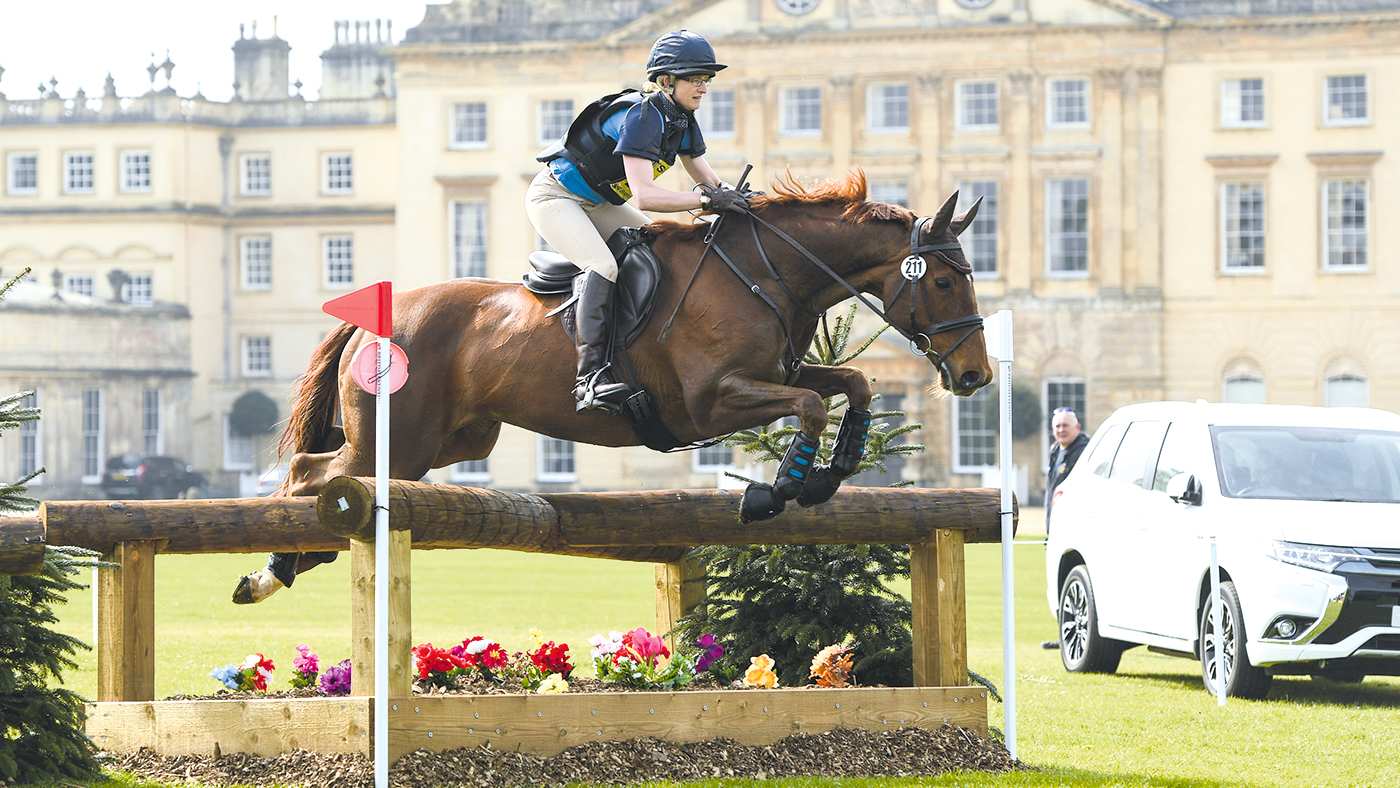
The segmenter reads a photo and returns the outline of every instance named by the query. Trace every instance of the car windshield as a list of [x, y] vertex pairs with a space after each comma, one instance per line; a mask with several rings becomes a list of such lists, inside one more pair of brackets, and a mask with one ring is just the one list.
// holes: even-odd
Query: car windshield
[[1221, 489], [1227, 497], [1400, 503], [1400, 433], [1352, 429], [1261, 426], [1237, 427], [1211, 427]]

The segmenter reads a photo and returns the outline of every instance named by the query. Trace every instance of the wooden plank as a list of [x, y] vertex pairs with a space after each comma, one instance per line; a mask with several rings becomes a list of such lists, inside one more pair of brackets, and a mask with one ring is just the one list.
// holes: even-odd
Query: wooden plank
[[840, 727], [878, 730], [911, 726], [930, 728], [948, 723], [987, 734], [987, 692], [981, 687], [949, 688], [873, 688], [568, 694], [550, 695], [438, 696], [394, 699], [389, 714], [391, 760], [417, 749], [440, 751], [488, 744], [495, 750], [518, 750], [548, 757], [587, 742], [652, 736], [675, 742], [691, 742], [726, 736], [746, 745], [766, 745], [798, 732], [816, 733]]
[[46, 501], [41, 503], [39, 515], [46, 525], [49, 544], [77, 546], [105, 553], [121, 541], [164, 540], [159, 552], [180, 554], [293, 552], [347, 550], [348, 540], [331, 535], [319, 526], [315, 513], [316, 498], [308, 496], [295, 498], [270, 497], [233, 499], [125, 501]]
[[0, 518], [0, 576], [17, 575], [29, 575], [38, 573], [42, 567], [45, 553], [46, 530], [41, 519], [36, 516], [9, 516]]
[[154, 698], [155, 677], [154, 644], [156, 543], [151, 541], [121, 542], [102, 557], [104, 561], [116, 563], [118, 567], [100, 567], [98, 573], [98, 589], [97, 695], [99, 701], [148, 701]]
[[355, 698], [312, 698], [300, 699], [171, 701], [85, 704], [85, 731], [101, 749], [119, 753], [133, 753], [146, 746], [161, 755], [214, 755], [216, 745], [221, 753], [243, 752], [269, 758], [300, 748], [322, 753], [370, 753], [370, 700]]
[[[655, 611], [656, 615], [655, 634], [664, 635], [676, 626], [682, 617], [689, 614], [704, 601], [706, 594], [703, 578], [705, 574], [699, 562], [692, 558], [672, 563], [659, 563], [655, 565]], [[667, 646], [674, 653], [676, 645], [674, 636], [666, 636], [665, 641]]]
[[911, 545], [911, 598], [914, 646], [914, 682], [916, 686], [962, 686], [968, 682], [966, 648], [966, 619], [964, 571], [964, 550], [961, 531], [946, 529], [937, 532], [935, 544]]
[[[411, 534], [407, 531], [391, 531], [389, 550], [389, 636], [388, 651], [390, 664], [389, 693], [391, 697], [405, 697], [412, 694], [411, 633]], [[351, 594], [352, 694], [356, 696], [370, 696], [374, 695], [375, 599], [375, 543], [351, 540]]]

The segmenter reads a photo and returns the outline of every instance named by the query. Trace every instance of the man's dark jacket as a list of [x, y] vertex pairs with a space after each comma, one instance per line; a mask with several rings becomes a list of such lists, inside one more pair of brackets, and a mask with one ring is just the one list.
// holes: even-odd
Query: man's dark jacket
[[1057, 442], [1051, 455], [1047, 476], [1044, 505], [1048, 516], [1051, 506], [1053, 493], [1060, 483], [1069, 475], [1090, 439], [1090, 434], [1082, 431], [1068, 447], [1061, 447]]

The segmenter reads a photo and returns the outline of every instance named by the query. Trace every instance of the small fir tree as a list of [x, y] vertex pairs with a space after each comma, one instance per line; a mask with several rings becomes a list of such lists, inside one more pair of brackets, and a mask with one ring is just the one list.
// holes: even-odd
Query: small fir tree
[[[793, 686], [808, 684], [812, 656], [826, 646], [839, 643], [855, 643], [856, 657], [853, 673], [861, 684], [912, 685], [912, 636], [910, 603], [885, 585], [895, 578], [909, 578], [909, 551], [906, 545], [701, 546], [690, 555], [706, 567], [707, 602], [677, 625], [681, 638], [694, 641], [704, 633], [713, 634], [736, 661], [728, 663], [732, 673], [744, 657], [766, 654], [773, 659], [782, 685]], [[886, 459], [924, 451], [922, 445], [897, 442], [922, 425], [892, 426], [889, 420], [905, 417], [901, 411], [874, 411], [859, 472], [874, 469], [887, 472]], [[853, 304], [845, 317], [838, 317], [831, 331], [825, 322], [804, 360], [811, 364], [834, 365], [849, 363], [879, 337], [879, 331], [850, 353], [846, 352], [856, 308]], [[784, 426], [774, 429], [766, 427], [738, 432], [725, 441], [760, 462], [780, 460], [798, 427]], [[820, 462], [828, 464], [840, 419], [834, 417], [821, 437]], [[844, 396], [826, 399], [828, 414], [847, 405]]]
[[[72, 656], [89, 645], [54, 630], [57, 620], [52, 606], [65, 602], [64, 593], [82, 586], [71, 579], [80, 566], [91, 565], [74, 559], [75, 555], [93, 555], [87, 551], [49, 548], [39, 575], [0, 577], [0, 778], [11, 784], [104, 780], [92, 742], [83, 732], [82, 696], [61, 687], [63, 670], [78, 667]], [[39, 418], [38, 409], [22, 407], [28, 391], [0, 399], [0, 433]], [[0, 512], [32, 511], [38, 502], [25, 496], [27, 482], [44, 470], [40, 469], [14, 484], [0, 484]], [[18, 279], [28, 273], [28, 269], [0, 288], [0, 300]]]

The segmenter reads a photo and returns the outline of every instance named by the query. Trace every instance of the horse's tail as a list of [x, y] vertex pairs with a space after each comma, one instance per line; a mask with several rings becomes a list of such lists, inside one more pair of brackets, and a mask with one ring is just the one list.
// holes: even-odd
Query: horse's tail
[[[329, 334], [317, 348], [306, 371], [300, 379], [292, 404], [290, 415], [278, 443], [279, 458], [291, 453], [317, 453], [336, 449], [334, 437], [339, 431], [335, 426], [338, 400], [339, 364], [342, 353], [356, 330], [356, 326], [350, 323], [343, 323]], [[292, 481], [290, 473], [283, 483], [283, 493]]]

